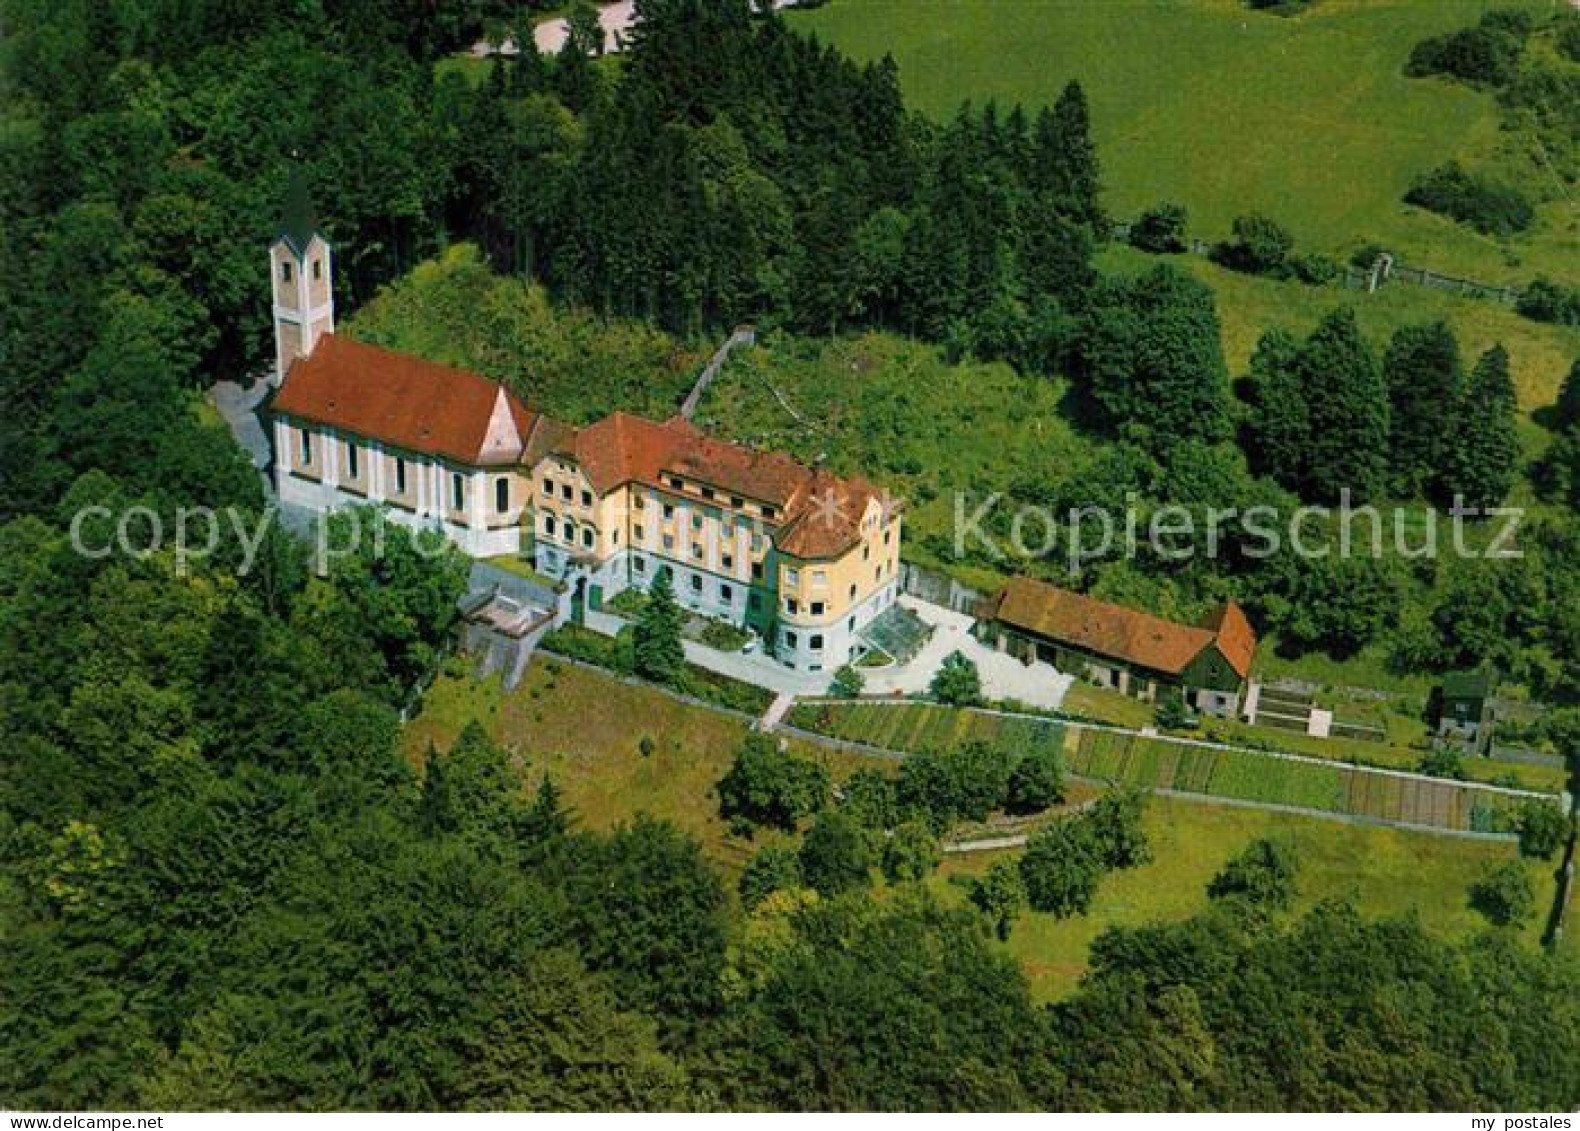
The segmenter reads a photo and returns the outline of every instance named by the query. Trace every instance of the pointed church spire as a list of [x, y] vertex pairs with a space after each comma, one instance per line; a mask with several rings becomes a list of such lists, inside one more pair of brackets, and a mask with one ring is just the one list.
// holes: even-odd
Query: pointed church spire
[[317, 229], [317, 219], [313, 209], [306, 170], [297, 154], [293, 151], [289, 167], [283, 213], [281, 234], [299, 255], [304, 253]]

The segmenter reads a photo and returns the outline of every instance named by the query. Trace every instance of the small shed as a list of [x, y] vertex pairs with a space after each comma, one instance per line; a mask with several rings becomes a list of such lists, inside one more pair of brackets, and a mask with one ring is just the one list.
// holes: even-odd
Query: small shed
[[1479, 751], [1490, 738], [1494, 718], [1493, 705], [1498, 683], [1497, 674], [1491, 666], [1483, 664], [1477, 668], [1446, 673], [1442, 682], [1439, 703], [1438, 734], [1441, 739], [1460, 742]]

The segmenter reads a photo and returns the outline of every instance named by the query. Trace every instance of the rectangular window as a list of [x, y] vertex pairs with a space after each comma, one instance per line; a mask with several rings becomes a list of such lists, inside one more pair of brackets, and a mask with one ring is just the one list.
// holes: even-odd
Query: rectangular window
[[797, 599], [793, 598], [786, 598], [785, 604], [787, 613], [793, 615], [799, 614], [799, 603]]
[[723, 554], [721, 557], [721, 567], [725, 570], [733, 570], [733, 556], [729, 554]]
[[728, 584], [721, 584], [719, 588], [719, 594], [720, 598], [723, 602], [728, 603], [732, 601], [733, 595], [732, 587]]
[[550, 536], [554, 536], [556, 531], [556, 518], [551, 514], [545, 514], [543, 517], [543, 528], [546, 535]]
[[787, 568], [785, 571], [785, 585], [788, 587], [798, 587], [800, 579], [798, 570]]
[[885, 530], [883, 540], [886, 545], [890, 543], [892, 531], [890, 530]]
[[633, 569], [636, 574], [645, 574], [646, 570], [646, 560], [640, 557], [633, 558]]
[[312, 454], [311, 433], [303, 427], [299, 432], [299, 449], [301, 462], [305, 465], [312, 465]]
[[406, 464], [404, 458], [396, 456], [395, 468], [396, 491], [400, 494], [404, 494], [406, 490]]
[[358, 446], [353, 442], [348, 441], [346, 447], [348, 478], [357, 479], [359, 475], [359, 459]]
[[823, 615], [825, 607], [824, 602], [818, 601], [813, 601], [810, 606], [810, 615], [817, 616]]
[[691, 518], [692, 529], [700, 531], [703, 527], [703, 516], [699, 513], [694, 513]]
[[591, 506], [593, 501], [591, 492], [589, 490], [583, 489], [581, 493], [582, 506]]
[[796, 648], [798, 643], [796, 633], [787, 631], [784, 634], [784, 642], [787, 647], [792, 650]]
[[848, 595], [850, 599], [855, 599], [857, 588], [856, 584], [852, 583], [849, 587]]
[[703, 588], [703, 580], [701, 574], [692, 574], [690, 580], [692, 590], [697, 593], [701, 593]]
[[465, 503], [465, 479], [461, 473], [452, 473], [452, 497], [453, 509], [458, 510], [464, 509]]
[[595, 537], [595, 530], [590, 527], [583, 527], [582, 532], [582, 542], [584, 547], [589, 548], [593, 548]]
[[810, 648], [814, 651], [821, 651], [824, 644], [824, 637], [820, 634], [815, 634], [810, 637]]
[[812, 575], [813, 584], [820, 587], [826, 585], [827, 581], [827, 574], [825, 570], [815, 570]]
[[496, 480], [496, 511], [503, 513], [509, 510], [509, 482], [508, 477], [501, 477]]
[[547, 497], [552, 497], [555, 489], [555, 484], [553, 480], [549, 478], [544, 478], [542, 485], [543, 494]]
[[564, 483], [561, 488], [562, 497], [567, 501], [573, 500], [574, 495], [573, 486], [569, 483]]
[[666, 550], [673, 550], [674, 546], [674, 537], [668, 534], [664, 534], [662, 540], [663, 548]]
[[322, 280], [322, 263], [321, 258], [314, 258], [312, 262], [312, 276], [315, 281]]
[[751, 575], [754, 580], [762, 580], [764, 577], [764, 567], [762, 562], [753, 562], [751, 566]]
[[282, 261], [281, 266], [281, 280], [288, 283], [292, 281], [292, 264], [288, 261]]
[[731, 506], [738, 509], [742, 508], [744, 506], [744, 502], [743, 498], [737, 495], [732, 495], [730, 499]]
[[863, 549], [863, 560], [865, 561], [870, 560], [870, 550], [871, 548], [869, 544], [864, 544]]
[[644, 527], [640, 524], [636, 524], [633, 531], [634, 535], [638, 540], [639, 542], [645, 540], [645, 532]]
[[711, 487], [703, 486], [701, 489], [701, 494], [704, 499], [711, 500], [714, 498], [714, 493]]
[[666, 502], [663, 507], [663, 518], [667, 520], [674, 518], [674, 506]]
[[704, 556], [704, 546], [699, 542], [692, 544], [691, 549], [692, 556], [696, 559], [701, 560]]

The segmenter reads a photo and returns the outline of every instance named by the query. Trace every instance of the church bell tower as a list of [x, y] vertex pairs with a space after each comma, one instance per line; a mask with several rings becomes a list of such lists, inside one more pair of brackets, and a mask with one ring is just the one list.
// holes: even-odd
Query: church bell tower
[[295, 360], [309, 355], [320, 337], [334, 330], [334, 305], [332, 281], [332, 249], [317, 227], [310, 201], [305, 170], [294, 160], [290, 171], [281, 231], [270, 247], [270, 269], [276, 361], [272, 382], [278, 386]]

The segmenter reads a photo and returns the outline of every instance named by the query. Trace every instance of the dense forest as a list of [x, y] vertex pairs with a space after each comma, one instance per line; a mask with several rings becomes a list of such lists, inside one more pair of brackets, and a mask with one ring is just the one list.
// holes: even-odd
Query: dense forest
[[[477, 729], [415, 768], [396, 755], [399, 722], [451, 633], [465, 562], [403, 530], [315, 575], [298, 541], [270, 525], [257, 478], [194, 392], [256, 366], [268, 351], [261, 269], [292, 151], [302, 154], [351, 306], [451, 239], [476, 237], [501, 271], [534, 272], [570, 299], [686, 332], [749, 316], [807, 332], [884, 325], [1042, 374], [1067, 365], [1083, 377], [1094, 419], [1157, 468], [1218, 467], [1252, 490], [1322, 490], [1302, 449], [1254, 481], [1235, 442], [1242, 423], [1273, 437], [1302, 406], [1297, 375], [1320, 352], [1343, 358], [1358, 396], [1386, 388], [1338, 315], [1307, 342], [1265, 343], [1250, 419], [1230, 400], [1208, 296], [1178, 273], [1105, 281], [1089, 265], [1105, 229], [1079, 88], [1036, 118], [986, 107], [935, 128], [904, 112], [890, 66], [857, 67], [738, 1], [644, 0], [644, 30], [618, 63], [579, 54], [498, 64], [478, 87], [434, 65], [509, 11], [423, 0], [5, 0], [0, 138], [0, 1034], [0, 1103], [12, 1108], [785, 1108], [1268, 1107], [1571, 1109], [1580, 1103], [1580, 971], [1497, 930], [1464, 945], [1434, 940], [1414, 921], [1368, 922], [1341, 905], [1297, 917], [1227, 881], [1209, 913], [1185, 923], [1104, 934], [1079, 992], [1042, 1008], [977, 913], [937, 907], [919, 886], [774, 891], [746, 906], [684, 834], [646, 818], [606, 834], [580, 830], [551, 785], [523, 797], [514, 759]], [[1519, 575], [1541, 602], [1489, 575], [1466, 581], [1465, 607], [1490, 639], [1518, 617], [1558, 691], [1575, 681], [1574, 523], [1554, 518], [1551, 556]], [[192, 504], [237, 508], [208, 557], [80, 554], [71, 533], [98, 547], [125, 513], [140, 535]], [[1435, 491], [1417, 455], [1365, 471]], [[1424, 383], [1446, 350], [1425, 339], [1398, 347]], [[1494, 356], [1470, 366], [1477, 397], [1504, 396]], [[1388, 433], [1383, 410], [1361, 441]]]

